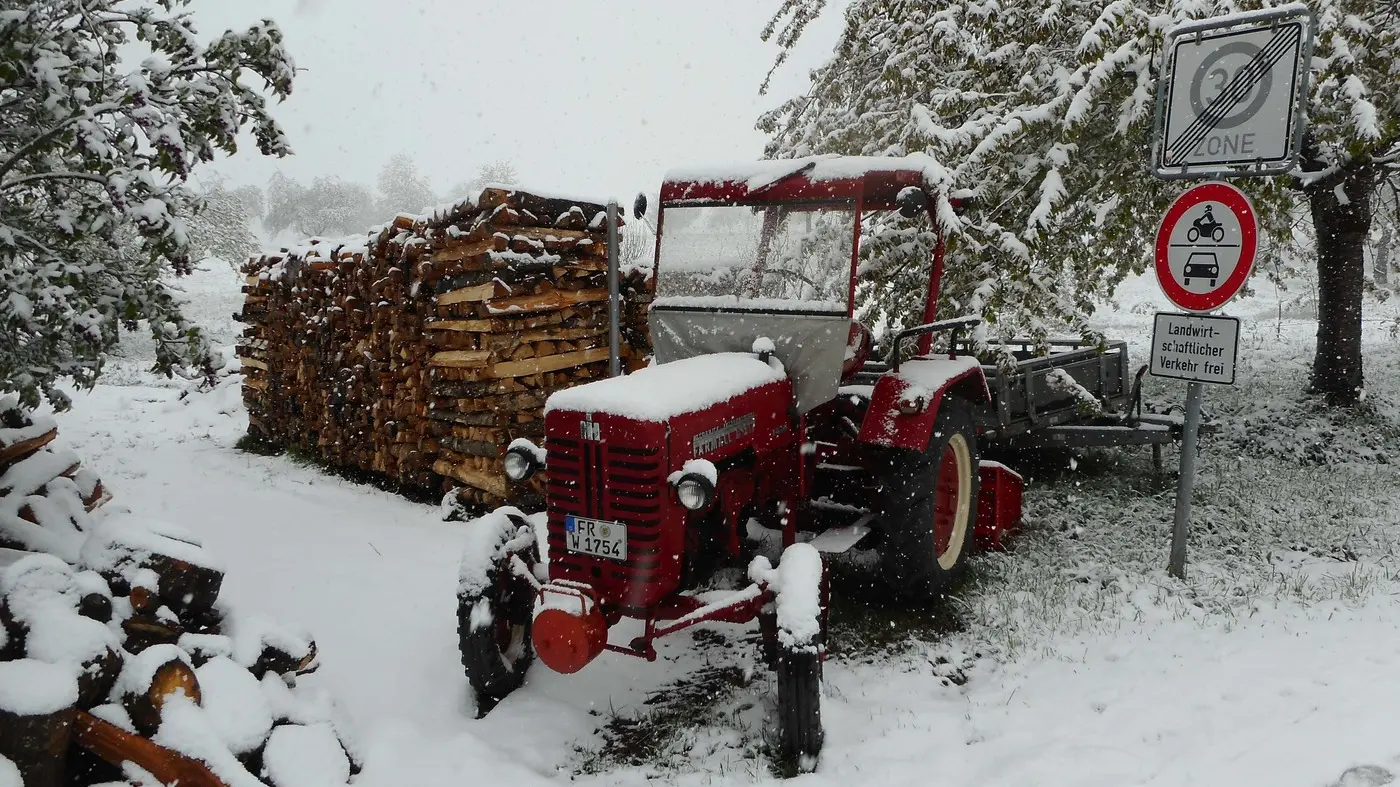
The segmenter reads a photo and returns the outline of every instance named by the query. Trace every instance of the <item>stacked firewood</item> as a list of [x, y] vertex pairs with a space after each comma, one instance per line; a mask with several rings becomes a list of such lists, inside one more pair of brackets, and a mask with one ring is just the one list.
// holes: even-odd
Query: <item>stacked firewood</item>
[[[376, 234], [339, 241], [317, 241], [252, 258], [244, 268], [246, 300], [241, 319], [247, 324], [241, 348], [251, 435], [318, 457], [329, 464], [387, 476], [406, 486], [450, 492], [467, 506], [490, 506], [530, 491], [509, 489], [500, 460], [513, 438], [542, 438], [544, 401], [551, 392], [607, 375], [609, 354], [606, 223], [603, 205], [490, 187], [474, 198], [424, 217], [401, 216]], [[622, 272], [620, 313], [623, 369], [640, 367], [650, 350], [644, 318], [653, 286], [648, 265]]]
[[239, 617], [218, 600], [224, 573], [192, 533], [121, 510], [71, 452], [53, 447], [57, 431], [52, 419], [32, 417], [7, 400], [0, 402], [0, 783], [11, 784], [16, 773], [27, 787], [127, 783], [132, 763], [161, 783], [195, 787], [294, 786], [299, 746], [314, 745], [340, 752], [342, 761], [320, 765], [328, 783], [346, 783], [356, 761], [342, 741], [340, 720], [297, 693], [295, 677], [317, 668], [316, 646], [310, 638], [262, 619]]

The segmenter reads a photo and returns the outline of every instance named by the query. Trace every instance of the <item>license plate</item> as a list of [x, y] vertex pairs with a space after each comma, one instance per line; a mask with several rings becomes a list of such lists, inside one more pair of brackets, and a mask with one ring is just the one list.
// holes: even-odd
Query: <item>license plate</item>
[[627, 558], [627, 536], [625, 524], [616, 522], [591, 519], [569, 515], [565, 517], [566, 544], [568, 549], [573, 552], [622, 561]]

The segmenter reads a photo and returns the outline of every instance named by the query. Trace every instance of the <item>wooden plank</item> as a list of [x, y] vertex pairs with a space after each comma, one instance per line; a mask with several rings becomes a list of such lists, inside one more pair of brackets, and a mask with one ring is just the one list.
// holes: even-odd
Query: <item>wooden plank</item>
[[598, 361], [605, 360], [609, 357], [609, 350], [606, 346], [512, 362], [498, 363], [490, 369], [488, 376], [495, 378], [519, 377], [570, 368]]
[[430, 321], [425, 324], [424, 329], [429, 330], [475, 332], [492, 332], [495, 328], [495, 321], [488, 319], [462, 320], [445, 319]]
[[259, 369], [263, 371], [269, 371], [268, 364], [263, 361], [250, 356], [242, 355], [238, 355], [241, 365]]
[[450, 350], [434, 353], [429, 360], [429, 365], [441, 367], [462, 368], [473, 368], [485, 365], [492, 358], [492, 352], [488, 350]]
[[447, 246], [431, 251], [429, 258], [435, 263], [443, 262], [464, 261], [490, 251], [494, 249], [492, 237], [481, 240], [455, 245]]
[[253, 388], [259, 391], [265, 391], [267, 387], [267, 381], [244, 376], [243, 385], [246, 387]]
[[493, 281], [479, 285], [466, 287], [439, 294], [436, 298], [436, 305], [443, 306], [467, 302], [487, 301], [500, 295], [506, 294], [504, 287]]
[[552, 310], [589, 302], [607, 301], [609, 296], [608, 289], [585, 289], [584, 290], [564, 291], [558, 290], [531, 295], [490, 299], [486, 303], [488, 313], [499, 314], [525, 313]]
[[502, 498], [508, 497], [505, 478], [501, 475], [483, 472], [459, 465], [455, 465], [445, 460], [439, 459], [433, 463], [432, 470], [440, 475], [455, 479], [476, 489], [482, 490]]

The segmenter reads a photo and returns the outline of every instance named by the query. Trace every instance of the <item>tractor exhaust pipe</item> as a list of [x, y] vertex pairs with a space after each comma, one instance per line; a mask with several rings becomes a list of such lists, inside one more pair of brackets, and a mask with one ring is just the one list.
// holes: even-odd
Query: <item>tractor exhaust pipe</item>
[[607, 209], [608, 277], [609, 301], [609, 377], [616, 377], [620, 375], [620, 291], [618, 234], [618, 204], [615, 199], [608, 202]]

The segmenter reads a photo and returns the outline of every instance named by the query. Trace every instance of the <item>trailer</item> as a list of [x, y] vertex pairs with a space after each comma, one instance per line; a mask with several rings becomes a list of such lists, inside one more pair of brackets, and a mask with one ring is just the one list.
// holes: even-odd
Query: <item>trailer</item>
[[[1004, 465], [981, 458], [990, 445], [1160, 445], [1178, 436], [1178, 422], [1141, 413], [1141, 371], [1131, 376], [1125, 343], [1054, 342], [1045, 356], [1028, 343], [980, 358], [966, 336], [977, 318], [935, 320], [945, 260], [939, 213], [968, 207], [933, 190], [920, 159], [820, 157], [669, 174], [661, 190], [655, 270], [658, 291], [648, 316], [656, 363], [639, 371], [557, 392], [546, 403], [544, 445], [517, 439], [503, 457], [505, 473], [516, 484], [546, 472], [543, 532], [532, 528], [524, 511], [505, 507], [471, 522], [458, 593], [459, 638], [464, 668], [484, 710], [517, 689], [535, 657], [558, 673], [577, 673], [605, 651], [654, 660], [657, 639], [707, 621], [758, 622], [765, 660], [777, 673], [777, 724], [781, 752], [803, 768], [815, 767], [822, 743], [820, 692], [827, 633], [827, 555], [864, 547], [879, 556], [876, 577], [901, 598], [936, 599], [959, 580], [976, 548], [997, 546], [1020, 522], [1021, 477]], [[903, 222], [924, 222], [936, 239], [921, 320], [890, 338], [883, 358], [873, 358], [873, 334], [854, 317], [861, 227], [895, 215]], [[780, 533], [783, 550], [776, 565], [746, 542], [751, 519]], [[748, 581], [726, 593], [697, 594], [721, 565], [745, 565]], [[609, 634], [624, 617], [642, 621], [642, 635], [616, 642]], [[540, 559], [539, 540], [549, 544], [548, 569]]]

